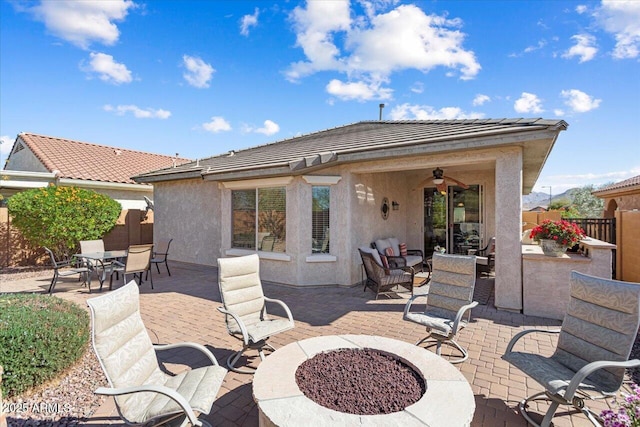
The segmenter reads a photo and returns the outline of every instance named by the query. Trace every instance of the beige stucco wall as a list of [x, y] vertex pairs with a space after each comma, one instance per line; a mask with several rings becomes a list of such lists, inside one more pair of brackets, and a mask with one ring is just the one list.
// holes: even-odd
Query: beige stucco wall
[[555, 319], [563, 320], [570, 297], [570, 276], [571, 270], [598, 277], [611, 278], [612, 274], [611, 265], [613, 245], [593, 239], [588, 239], [581, 243], [581, 247], [585, 248], [587, 256], [583, 256], [579, 254], [565, 254], [561, 257], [552, 257], [543, 255], [540, 247], [536, 245], [522, 245], [523, 261], [523, 314]]
[[154, 183], [154, 240], [165, 239], [173, 239], [170, 249], [170, 259], [184, 262], [207, 265], [215, 265], [221, 251], [220, 192], [216, 183], [212, 182], [205, 182], [200, 178], [169, 183]]

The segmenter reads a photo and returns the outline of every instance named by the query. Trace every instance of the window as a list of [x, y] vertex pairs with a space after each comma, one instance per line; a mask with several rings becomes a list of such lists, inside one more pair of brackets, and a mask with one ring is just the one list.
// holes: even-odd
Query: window
[[232, 248], [238, 248], [251, 249], [272, 252], [286, 252], [286, 191], [284, 187], [274, 187], [272, 188], [262, 188], [246, 190], [232, 190]]
[[312, 253], [322, 253], [327, 254], [330, 252], [329, 241], [330, 199], [330, 186], [312, 186]]

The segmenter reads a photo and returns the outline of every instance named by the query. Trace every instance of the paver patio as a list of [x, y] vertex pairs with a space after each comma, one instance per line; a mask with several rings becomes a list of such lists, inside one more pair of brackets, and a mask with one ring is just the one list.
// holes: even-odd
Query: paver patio
[[[469, 350], [469, 360], [456, 366], [468, 380], [475, 396], [476, 408], [472, 427], [525, 426], [526, 422], [516, 410], [519, 400], [543, 389], [500, 358], [511, 338], [521, 329], [557, 327], [561, 322], [494, 309], [492, 297], [486, 305], [480, 305], [472, 310], [472, 322], [458, 335], [458, 341]], [[205, 344], [224, 367], [228, 355], [240, 348], [240, 342], [227, 334], [222, 314], [216, 310], [220, 303], [216, 268], [170, 261], [172, 275], [154, 274], [154, 291], [147, 282], [141, 286], [141, 313], [153, 343], [170, 343], [182, 341], [192, 341]], [[295, 329], [273, 337], [269, 342], [277, 348], [297, 340], [321, 335], [350, 334], [380, 335], [413, 343], [425, 335], [424, 327], [401, 320], [407, 294], [375, 300], [372, 291], [363, 292], [361, 286], [348, 288], [320, 287], [303, 289], [264, 283], [265, 295], [285, 301], [292, 311], [296, 324]], [[206, 418], [213, 426], [258, 426], [258, 412], [252, 397], [252, 375], [229, 372], [211, 413]], [[86, 307], [86, 299], [99, 294], [95, 292], [91, 294], [72, 279], [65, 279], [56, 286], [55, 295]], [[166, 367], [174, 372], [186, 367], [171, 363], [179, 359], [194, 368], [206, 363], [201, 354], [186, 349], [162, 355]], [[48, 277], [1, 283], [2, 292], [45, 292], [48, 286]], [[110, 397], [90, 419], [89, 425], [122, 425]], [[555, 345], [555, 337], [548, 334], [538, 334], [535, 338], [526, 340], [526, 350], [550, 355]], [[567, 414], [561, 407], [555, 420], [555, 426], [591, 426], [586, 417], [578, 413]], [[487, 278], [478, 279], [478, 289], [486, 288]], [[603, 408], [605, 404], [601, 402], [591, 407]], [[257, 355], [250, 363], [258, 363]]]

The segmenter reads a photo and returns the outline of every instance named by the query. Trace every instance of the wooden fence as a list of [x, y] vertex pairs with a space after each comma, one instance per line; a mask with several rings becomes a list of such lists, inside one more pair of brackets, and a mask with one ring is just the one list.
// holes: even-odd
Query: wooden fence
[[[44, 255], [43, 247], [30, 245], [20, 234], [18, 230], [11, 226], [11, 222], [6, 207], [0, 207], [0, 268], [8, 267], [41, 265], [48, 262]], [[147, 212], [135, 209], [122, 211], [115, 227], [103, 238], [106, 250], [128, 249], [129, 245], [153, 243], [153, 211]]]

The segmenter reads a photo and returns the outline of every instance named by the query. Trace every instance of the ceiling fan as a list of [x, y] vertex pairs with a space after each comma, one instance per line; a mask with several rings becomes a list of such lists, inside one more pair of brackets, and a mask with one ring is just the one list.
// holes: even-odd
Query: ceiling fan
[[432, 182], [436, 187], [439, 193], [446, 193], [447, 181], [453, 182], [464, 189], [468, 189], [470, 187], [468, 185], [454, 178], [444, 175], [444, 171], [438, 167], [432, 171], [433, 176], [422, 181], [421, 180], [420, 184], [414, 188], [417, 189], [422, 188], [430, 182]]

